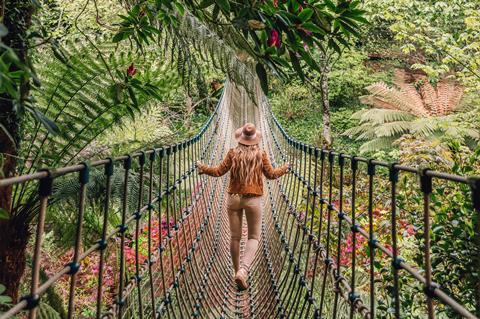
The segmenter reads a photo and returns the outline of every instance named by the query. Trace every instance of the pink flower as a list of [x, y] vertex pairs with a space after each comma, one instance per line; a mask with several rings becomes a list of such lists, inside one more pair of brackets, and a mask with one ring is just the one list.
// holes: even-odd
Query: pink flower
[[127, 72], [128, 76], [132, 77], [133, 76], [136, 74], [137, 70], [134, 65], [133, 63], [128, 67]]
[[406, 231], [409, 236], [411, 236], [415, 234], [415, 227], [413, 225], [409, 225], [406, 227]]
[[273, 0], [273, 3], [274, 7], [278, 7], [278, 0]]
[[306, 216], [306, 212], [302, 211], [303, 212], [300, 212], [298, 217], [300, 221], [301, 220], [304, 220], [305, 216]]
[[271, 30], [270, 36], [268, 40], [267, 45], [270, 47], [276, 46], [280, 46], [281, 42], [280, 40], [280, 36], [278, 31], [274, 29]]

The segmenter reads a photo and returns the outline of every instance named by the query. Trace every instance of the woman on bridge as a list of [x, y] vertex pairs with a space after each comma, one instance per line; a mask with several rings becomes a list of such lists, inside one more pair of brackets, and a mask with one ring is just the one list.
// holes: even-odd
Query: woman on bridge
[[[205, 174], [216, 177], [220, 177], [230, 171], [230, 182], [227, 191], [229, 193], [227, 205], [231, 235], [230, 250], [235, 272], [235, 281], [240, 291], [248, 288], [247, 279], [249, 270], [257, 250], [261, 233], [263, 182], [263, 174], [269, 179], [277, 179], [286, 173], [289, 168], [289, 163], [277, 168], [273, 168], [266, 153], [258, 145], [261, 139], [261, 133], [257, 132], [254, 124], [248, 123], [235, 131], [235, 138], [238, 142], [237, 147], [230, 149], [226, 156], [218, 166], [210, 167], [199, 162], [197, 164], [200, 174]], [[248, 237], [242, 263], [240, 263], [240, 243], [242, 232], [242, 220], [244, 209], [248, 227]]]

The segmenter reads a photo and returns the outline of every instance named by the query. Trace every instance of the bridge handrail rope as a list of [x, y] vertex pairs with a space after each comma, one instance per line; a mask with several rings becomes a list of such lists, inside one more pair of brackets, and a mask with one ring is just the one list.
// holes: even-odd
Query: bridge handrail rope
[[[0, 180], [0, 186], [38, 182], [38, 211], [33, 244], [29, 294], [6, 312], [0, 315], [0, 319], [11, 318], [25, 310], [30, 318], [36, 318], [42, 297], [50, 287], [69, 276], [68, 319], [76, 316], [75, 304], [78, 276], [82, 270], [82, 261], [91, 256], [98, 256], [98, 267], [95, 318], [179, 318], [211, 316], [218, 318], [314, 318], [336, 317], [342, 312], [349, 317], [376, 318], [379, 291], [374, 265], [381, 252], [391, 262], [393, 315], [397, 319], [402, 317], [400, 275], [405, 272], [424, 288], [427, 316], [435, 319], [436, 299], [465, 318], [478, 318], [442, 290], [432, 279], [430, 231], [423, 231], [423, 267], [413, 266], [402, 259], [399, 254], [397, 201], [399, 175], [405, 173], [418, 177], [423, 204], [423, 228], [430, 230], [430, 198], [433, 192], [432, 183], [436, 179], [470, 186], [473, 208], [480, 215], [480, 178], [459, 176], [426, 169], [418, 169], [322, 149], [298, 141], [289, 136], [273, 113], [265, 97], [261, 94], [253, 115], [247, 113], [248, 93], [228, 81], [215, 110], [196, 135], [179, 143], [122, 156], [59, 168], [42, 170], [32, 174]], [[250, 286], [246, 293], [237, 292], [231, 279], [228, 246], [229, 237], [225, 201], [226, 177], [215, 179], [197, 175], [195, 161], [200, 160], [212, 164], [218, 163], [232, 144], [231, 135], [239, 121], [245, 121], [247, 116], [254, 116], [263, 135], [263, 145], [273, 164], [291, 162], [290, 173], [281, 179], [265, 182], [264, 213], [262, 217], [262, 239], [250, 272]], [[78, 207], [73, 256], [70, 262], [44, 281], [39, 282], [45, 219], [56, 180], [78, 173]], [[101, 239], [86, 249], [82, 247], [83, 227], [91, 170], [103, 168], [106, 178], [102, 190]], [[387, 196], [389, 208], [391, 249], [376, 237], [374, 209], [376, 185], [379, 179], [387, 181]], [[358, 282], [357, 241], [363, 237], [368, 247], [368, 289], [361, 291]], [[118, 248], [115, 292], [107, 292], [103, 281], [108, 264], [106, 249], [113, 246]], [[116, 169], [122, 172], [122, 190], [118, 205], [120, 225], [109, 227], [108, 218], [114, 209], [113, 176]], [[347, 235], [351, 235], [353, 248], [348, 257], [348, 264], [342, 266], [340, 259]], [[146, 235], [147, 258], [142, 261], [140, 241]], [[133, 264], [127, 263], [126, 248], [134, 250]], [[366, 186], [367, 198], [357, 198], [362, 186]], [[234, 118], [242, 107], [243, 119]], [[361, 219], [368, 219], [365, 228], [359, 223]], [[132, 185], [138, 185], [138, 192], [134, 194]], [[361, 208], [362, 199], [366, 208]]]
[[[424, 286], [429, 318], [434, 318], [434, 311], [433, 298], [437, 298], [444, 304], [449, 306], [457, 313], [466, 318], [477, 318], [462, 305], [446, 294], [437, 283], [433, 282], [430, 255], [430, 232], [424, 232], [424, 250], [425, 276], [417, 269], [403, 260], [397, 253], [397, 227], [396, 186], [401, 172], [411, 173], [417, 175], [420, 181], [419, 188], [423, 195], [423, 201], [424, 229], [430, 229], [430, 210], [429, 199], [432, 192], [432, 178], [470, 185], [473, 209], [480, 213], [480, 178], [475, 176], [466, 177], [425, 169], [417, 169], [395, 163], [389, 163], [341, 153], [316, 147], [294, 139], [288, 135], [273, 113], [270, 107], [264, 106], [265, 118], [270, 121], [268, 125], [274, 149], [283, 162], [288, 160], [298, 162], [291, 168], [291, 175], [306, 189], [307, 215], [302, 220], [306, 221], [308, 217], [309, 198], [317, 198], [322, 209], [325, 204], [328, 210], [328, 229], [331, 223], [331, 211], [337, 214], [338, 224], [337, 263], [329, 257], [329, 238], [327, 238], [327, 247], [319, 246], [319, 239], [299, 217], [299, 213], [296, 209], [297, 203], [289, 208], [296, 221], [303, 227], [304, 235], [308, 235], [309, 240], [314, 242], [314, 250], [322, 250], [325, 254], [324, 262], [331, 270], [337, 286], [341, 282], [349, 292], [348, 298], [352, 307], [350, 316], [352, 319], [354, 308], [363, 313], [365, 318], [375, 318], [375, 308], [371, 306], [367, 311], [355, 290], [355, 248], [352, 252], [351, 263], [353, 273], [350, 286], [340, 272], [339, 260], [342, 222], [344, 221], [351, 226], [353, 247], [355, 247], [355, 232], [366, 239], [370, 248], [370, 305], [375, 305], [374, 276], [373, 272], [374, 252], [377, 249], [391, 258], [394, 281], [394, 291], [395, 317], [400, 319], [399, 291], [399, 284], [398, 279], [399, 271], [404, 270], [417, 280]], [[376, 167], [388, 168], [388, 176], [391, 186], [391, 220], [392, 228], [391, 233], [393, 245], [391, 251], [377, 240], [373, 231], [373, 178], [376, 174]], [[368, 211], [369, 227], [368, 231], [364, 229], [355, 221], [358, 214], [355, 210], [355, 190], [352, 191], [351, 205], [353, 207], [350, 218], [343, 209], [344, 168], [346, 167], [346, 160], [350, 161], [351, 170], [358, 173], [352, 173], [352, 183], [354, 188], [356, 175], [360, 173], [359, 164], [365, 164], [368, 178]], [[323, 177], [317, 186], [316, 167], [313, 184], [310, 176], [305, 175], [306, 166], [305, 162], [307, 155], [310, 166], [313, 154], [315, 166], [320, 159], [322, 175], [327, 162], [329, 167], [329, 191], [327, 197], [323, 196]], [[340, 169], [339, 189], [340, 193], [339, 207], [332, 202], [332, 182], [334, 162], [338, 164]], [[282, 191], [287, 203], [289, 203], [288, 196]], [[309, 296], [313, 288], [312, 280], [312, 288], [306, 292]], [[320, 210], [320, 219], [324, 215]], [[321, 289], [325, 289], [325, 280]], [[330, 237], [330, 230], [325, 234]], [[313, 214], [310, 225], [313, 225]], [[303, 167], [304, 172], [298, 171]]]

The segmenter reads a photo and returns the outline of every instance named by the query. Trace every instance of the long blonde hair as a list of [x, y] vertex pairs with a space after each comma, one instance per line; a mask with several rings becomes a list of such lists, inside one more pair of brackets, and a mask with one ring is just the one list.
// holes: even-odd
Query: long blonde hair
[[247, 185], [256, 184], [260, 183], [262, 177], [261, 173], [262, 161], [262, 152], [258, 145], [253, 145], [249, 146], [247, 145], [239, 144], [234, 150], [234, 155], [232, 161], [231, 173], [235, 178], [245, 182]]

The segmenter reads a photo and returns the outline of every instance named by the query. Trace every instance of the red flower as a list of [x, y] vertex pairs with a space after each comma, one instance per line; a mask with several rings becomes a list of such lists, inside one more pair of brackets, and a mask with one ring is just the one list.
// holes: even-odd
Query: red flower
[[274, 7], [278, 7], [278, 0], [273, 0], [273, 3]]
[[267, 44], [269, 47], [276, 46], [280, 46], [281, 43], [279, 33], [277, 30], [273, 29], [271, 30], [270, 36], [267, 42]]
[[128, 67], [127, 72], [128, 76], [134, 76], [136, 74], [137, 70], [135, 67], [133, 63]]

